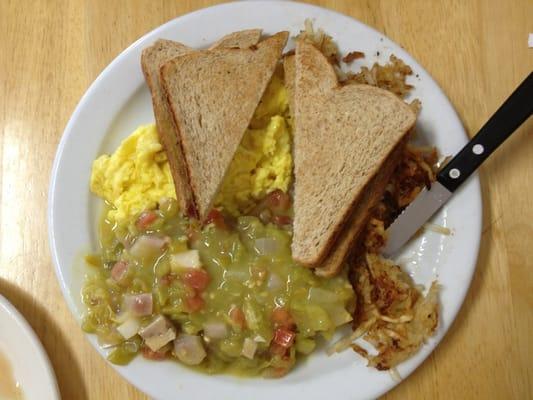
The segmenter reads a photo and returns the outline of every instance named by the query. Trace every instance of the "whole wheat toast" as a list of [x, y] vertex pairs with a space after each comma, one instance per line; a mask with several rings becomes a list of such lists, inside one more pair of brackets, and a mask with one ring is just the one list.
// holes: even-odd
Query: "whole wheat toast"
[[[356, 248], [370, 216], [370, 212], [379, 202], [396, 167], [401, 160], [407, 140], [405, 137], [389, 155], [376, 175], [362, 192], [361, 198], [358, 200], [357, 205], [347, 221], [345, 223], [343, 229], [327, 255], [320, 265], [314, 269], [315, 273], [320, 276], [329, 277], [339, 273], [345, 261], [352, 249]], [[290, 109], [294, 110], [295, 55], [289, 55], [284, 58], [283, 64], [284, 70], [285, 84], [288, 90], [289, 96]]]
[[338, 272], [349, 250], [366, 223], [369, 210], [379, 201], [405, 139], [416, 120], [414, 113], [406, 104], [393, 94], [384, 90], [366, 85], [352, 84], [344, 86], [339, 85], [335, 72], [322, 53], [307, 42], [297, 41], [296, 53], [292, 61], [289, 56], [285, 71], [286, 79], [290, 79], [291, 69], [294, 73], [292, 96], [294, 127], [294, 218], [292, 252], [294, 260], [308, 267], [316, 267], [319, 275], [329, 276]]
[[192, 194], [200, 219], [205, 219], [236, 150], [272, 75], [288, 38], [288, 32], [280, 32], [260, 42], [252, 48], [244, 49], [215, 49], [192, 52], [173, 59], [162, 66], [160, 73], [161, 82], [166, 94], [170, 110], [179, 135]]
[[[159, 76], [161, 66], [172, 59], [196, 50], [177, 42], [163, 39], [159, 39], [151, 46], [143, 50], [141, 58], [141, 66], [147, 83], [151, 93], [153, 108], [159, 137], [167, 153], [171, 172], [175, 186], [176, 196], [181, 210], [185, 212], [195, 209], [182, 150], [178, 134], [168, 107], [165, 94], [161, 86]], [[212, 45], [211, 48], [228, 47], [247, 48], [257, 44], [261, 35], [261, 29], [251, 29], [228, 34]]]

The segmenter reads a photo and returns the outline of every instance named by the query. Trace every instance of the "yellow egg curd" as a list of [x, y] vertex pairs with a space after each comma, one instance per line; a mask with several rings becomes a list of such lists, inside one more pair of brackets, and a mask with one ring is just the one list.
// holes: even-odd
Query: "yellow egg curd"
[[93, 162], [90, 188], [93, 193], [104, 199], [112, 205], [107, 217], [110, 221], [114, 221], [119, 224], [127, 224], [141, 212], [146, 209], [155, 208], [162, 198], [175, 198], [175, 190], [166, 154], [159, 141], [156, 128], [153, 124], [139, 127], [127, 138], [120, 145], [112, 155], [102, 155]]
[[234, 216], [245, 215], [255, 206], [256, 201], [277, 188], [287, 193], [290, 184], [292, 173], [291, 138], [288, 120], [288, 94], [280, 71], [276, 71], [261, 100], [248, 129], [245, 133], [233, 159], [221, 188], [215, 201], [215, 205], [224, 209]]

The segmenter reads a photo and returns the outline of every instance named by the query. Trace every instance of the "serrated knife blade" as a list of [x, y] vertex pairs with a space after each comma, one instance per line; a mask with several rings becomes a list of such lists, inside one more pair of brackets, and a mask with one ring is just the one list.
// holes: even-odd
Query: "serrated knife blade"
[[381, 252], [386, 256], [393, 256], [452, 195], [457, 188], [480, 166], [483, 161], [513, 133], [533, 112], [533, 71], [527, 77], [480, 130], [438, 174], [430, 189], [423, 189], [413, 202], [407, 207], [387, 229], [388, 239], [386, 245]]
[[437, 181], [433, 183], [430, 189], [424, 188], [411, 204], [406, 207], [387, 230], [388, 237], [386, 245], [382, 251], [383, 255], [390, 257], [397, 251], [419, 230], [421, 226], [433, 216], [446, 202], [451, 197], [453, 193]]

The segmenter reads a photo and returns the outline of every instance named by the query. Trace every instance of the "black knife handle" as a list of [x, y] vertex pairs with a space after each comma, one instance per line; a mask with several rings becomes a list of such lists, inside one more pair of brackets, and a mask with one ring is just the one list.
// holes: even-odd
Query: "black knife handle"
[[480, 130], [470, 141], [437, 175], [437, 180], [451, 192], [455, 191], [480, 165], [483, 161], [515, 131], [533, 112], [533, 71], [520, 85]]

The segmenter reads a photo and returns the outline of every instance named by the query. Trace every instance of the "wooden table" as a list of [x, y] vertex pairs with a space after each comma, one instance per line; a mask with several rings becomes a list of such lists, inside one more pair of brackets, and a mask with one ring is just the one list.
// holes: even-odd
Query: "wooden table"
[[[46, 212], [50, 170], [60, 136], [80, 97], [105, 66], [132, 42], [159, 25], [175, 17], [212, 4], [217, 1], [147, 1], [71, 0], [60, 1], [0, 0], [0, 169], [1, 173], [0, 246], [0, 290], [26, 317], [42, 341], [51, 359], [64, 399], [142, 399], [147, 398], [123, 379], [99, 356], [84, 337], [61, 295], [53, 269], [48, 246]], [[476, 274], [464, 306], [447, 336], [432, 355], [409, 379], [384, 397], [390, 399], [532, 398], [533, 394], [533, 288], [532, 283], [533, 211], [533, 120], [532, 118], [481, 169], [484, 210], [482, 242]], [[474, 134], [533, 67], [533, 50], [527, 47], [528, 32], [533, 32], [533, 4], [532, 0], [404, 1], [324, 1], [314, 2], [352, 16], [386, 34], [413, 55], [434, 77], [454, 104], [470, 134]]]

